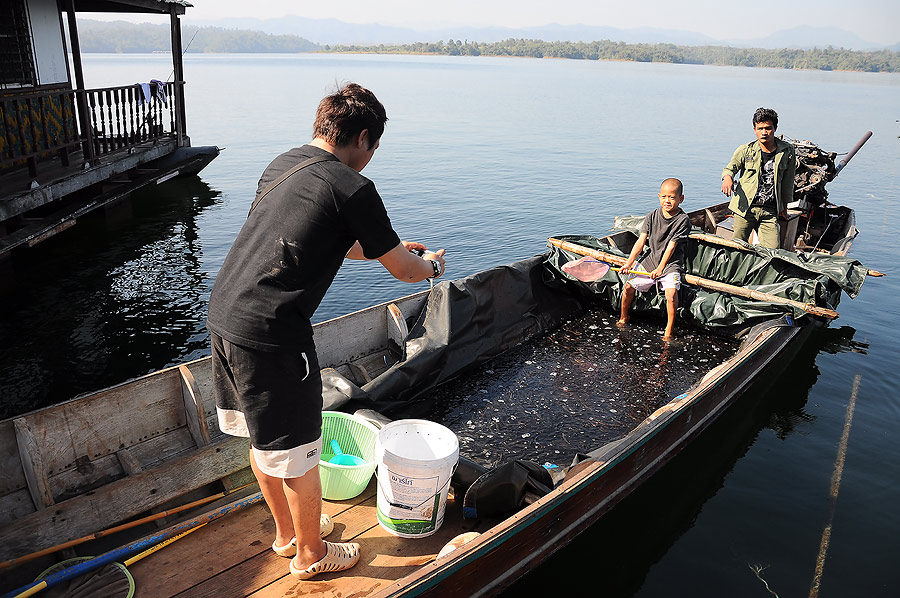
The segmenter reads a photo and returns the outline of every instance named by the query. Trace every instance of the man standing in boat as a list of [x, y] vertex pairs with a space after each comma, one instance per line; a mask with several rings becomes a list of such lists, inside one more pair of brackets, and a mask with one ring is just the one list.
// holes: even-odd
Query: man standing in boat
[[256, 200], [216, 279], [209, 301], [208, 327], [211, 332], [214, 389], [220, 429], [229, 434], [251, 438], [250, 463], [275, 521], [274, 552], [292, 558], [289, 571], [299, 579], [352, 567], [359, 560], [359, 544], [323, 542], [334, 526], [321, 511], [321, 487], [318, 469], [322, 438], [322, 386], [310, 320], [345, 258], [377, 260], [397, 279], [412, 283], [439, 277], [444, 271], [444, 249], [429, 253], [424, 244], [399, 241], [373, 183], [360, 174], [378, 147], [387, 117], [383, 106], [371, 91], [351, 82], [319, 103], [312, 142], [278, 156], [265, 170], [259, 182]]
[[[787, 219], [786, 204], [792, 201], [796, 166], [795, 150], [791, 144], [775, 137], [778, 121], [778, 114], [770, 108], [758, 108], [753, 116], [752, 123], [757, 140], [738, 147], [729, 163], [722, 172], [722, 193], [732, 198], [728, 206], [734, 214], [733, 239], [748, 242], [753, 229], [757, 231], [760, 245], [770, 248], [779, 248], [778, 218]], [[741, 173], [739, 185], [735, 185], [735, 175]]]

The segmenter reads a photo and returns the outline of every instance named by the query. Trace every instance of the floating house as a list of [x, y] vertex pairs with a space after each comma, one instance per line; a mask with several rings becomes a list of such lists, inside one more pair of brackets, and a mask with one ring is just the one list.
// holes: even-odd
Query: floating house
[[[144, 185], [160, 183], [179, 175], [196, 174], [220, 153], [217, 147], [192, 147], [186, 129], [180, 16], [190, 4], [183, 0], [4, 0], [0, 6], [0, 259], [19, 247], [31, 246], [73, 225], [80, 216], [118, 200]], [[169, 14], [173, 75], [171, 81], [123, 82], [120, 86], [86, 89], [76, 15], [83, 12]]]

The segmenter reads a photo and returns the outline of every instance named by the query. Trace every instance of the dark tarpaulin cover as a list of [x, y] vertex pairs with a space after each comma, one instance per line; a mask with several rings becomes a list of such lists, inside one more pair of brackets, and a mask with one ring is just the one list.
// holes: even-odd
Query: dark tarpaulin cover
[[567, 290], [550, 288], [542, 282], [544, 254], [491, 269], [460, 279], [436, 284], [420, 316], [410, 328], [406, 343], [406, 360], [397, 363], [360, 388], [333, 370], [323, 371], [324, 409], [351, 410], [368, 407], [393, 418], [420, 416], [415, 400], [460, 373], [487, 361], [524, 340], [553, 328], [572, 316], [583, 311], [582, 303]]
[[[747, 245], [747, 252], [691, 240], [687, 241], [685, 256], [685, 273], [832, 309], [837, 308], [842, 290], [853, 298], [858, 294], [866, 276], [866, 268], [854, 259], [823, 254], [798, 254], [788, 251]], [[762, 321], [788, 313], [797, 318], [803, 317], [806, 312], [786, 305], [763, 302], [683, 284], [679, 296], [678, 319], [693, 326], [714, 329], [727, 334], [737, 334]], [[562, 265], [582, 257], [552, 246], [545, 263], [545, 281], [549, 286], [573, 288], [582, 296], [607, 303], [615, 309], [619, 309], [623, 280], [613, 269], [597, 282], [583, 283], [561, 270]], [[605, 239], [584, 235], [561, 235], [556, 238], [624, 257], [628, 256]], [[652, 292], [637, 293], [632, 307], [633, 312], [659, 311], [665, 313], [664, 294]], [[627, 248], [635, 242], [642, 217], [617, 218], [617, 225], [632, 234]]]

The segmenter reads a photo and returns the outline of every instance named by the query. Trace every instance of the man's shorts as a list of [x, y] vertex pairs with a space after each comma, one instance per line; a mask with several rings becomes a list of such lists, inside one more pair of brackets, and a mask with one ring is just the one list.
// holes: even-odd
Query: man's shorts
[[214, 392], [220, 429], [227, 434], [249, 438], [256, 462], [262, 472], [273, 477], [284, 478], [302, 477], [318, 465], [321, 450], [322, 406], [322, 386], [319, 366], [314, 349], [302, 352], [267, 352], [236, 345], [211, 332], [213, 379]]
[[[654, 280], [648, 276], [637, 274], [629, 274], [626, 283], [633, 287], [637, 291], [646, 292], [658, 285], [664, 290], [671, 288], [679, 291], [681, 284], [681, 275], [679, 271], [675, 271]], [[640, 262], [633, 267], [637, 270], [648, 271]]]

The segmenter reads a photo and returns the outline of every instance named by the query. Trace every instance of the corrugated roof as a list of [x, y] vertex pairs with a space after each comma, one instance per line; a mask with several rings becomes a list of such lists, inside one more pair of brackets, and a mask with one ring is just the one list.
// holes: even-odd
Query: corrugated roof
[[177, 14], [184, 14], [186, 8], [194, 6], [186, 0], [79, 0], [75, 4], [76, 12], [135, 13], [147, 13], [168, 14], [174, 5]]

